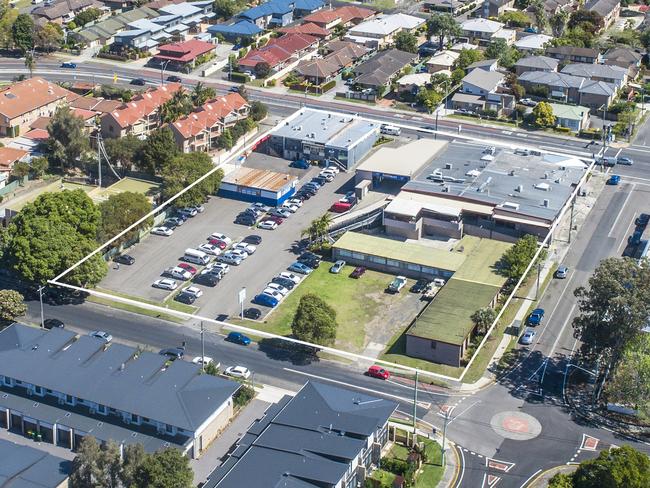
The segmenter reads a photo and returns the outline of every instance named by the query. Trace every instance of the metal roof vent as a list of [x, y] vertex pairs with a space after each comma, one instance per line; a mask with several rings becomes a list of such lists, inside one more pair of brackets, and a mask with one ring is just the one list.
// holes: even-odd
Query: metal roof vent
[[550, 200], [548, 199], [544, 199], [542, 203], [542, 206], [548, 208], [550, 203]]
[[524, 192], [523, 191], [523, 185], [519, 185], [515, 188], [515, 192], [516, 191], [520, 193]]

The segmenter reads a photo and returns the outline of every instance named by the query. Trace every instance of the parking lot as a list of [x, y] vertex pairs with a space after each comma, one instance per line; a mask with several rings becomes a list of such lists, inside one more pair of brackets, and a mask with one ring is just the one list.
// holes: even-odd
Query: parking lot
[[[109, 266], [109, 273], [99, 287], [124, 294], [162, 302], [174, 293], [151, 287], [154, 281], [161, 278], [163, 270], [179, 264], [186, 248], [193, 248], [205, 242], [209, 235], [216, 232], [223, 233], [236, 242], [251, 234], [260, 235], [263, 239], [256, 252], [237, 266], [230, 266], [230, 271], [214, 288], [198, 285], [205, 292], [193, 305], [200, 308], [201, 315], [213, 317], [224, 314], [231, 315], [239, 313], [238, 293], [244, 286], [247, 290], [247, 307], [254, 295], [260, 292], [271, 278], [295, 261], [296, 256], [291, 251], [292, 246], [312, 220], [321, 216], [346, 191], [353, 187], [354, 175], [341, 173], [331, 182], [325, 185], [315, 196], [304, 202], [303, 206], [274, 231], [246, 227], [234, 223], [235, 216], [251, 204], [213, 196], [205, 205], [205, 211], [190, 219], [176, 229], [170, 237], [151, 235], [126, 252], [137, 260], [134, 265]], [[288, 161], [253, 152], [246, 162], [246, 166], [255, 167], [290, 173], [300, 178], [299, 186], [319, 173], [320, 168], [313, 167], [305, 171], [288, 167]], [[179, 281], [179, 288], [189, 285]]]

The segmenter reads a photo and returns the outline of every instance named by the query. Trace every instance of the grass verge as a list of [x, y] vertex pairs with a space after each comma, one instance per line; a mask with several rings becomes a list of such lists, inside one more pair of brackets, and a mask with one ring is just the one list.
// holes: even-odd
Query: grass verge
[[[442, 460], [441, 446], [438, 443], [425, 437], [418, 436], [418, 441], [424, 443], [427, 456], [427, 462], [423, 463], [417, 474], [415, 484], [415, 488], [433, 488], [438, 485], [444, 473], [444, 467], [441, 466]], [[403, 445], [399, 443], [394, 443], [389, 452], [384, 458], [398, 459], [402, 461], [406, 462], [410, 451]], [[380, 469], [373, 471], [371, 478], [379, 481], [381, 486], [392, 486], [396, 474]]]

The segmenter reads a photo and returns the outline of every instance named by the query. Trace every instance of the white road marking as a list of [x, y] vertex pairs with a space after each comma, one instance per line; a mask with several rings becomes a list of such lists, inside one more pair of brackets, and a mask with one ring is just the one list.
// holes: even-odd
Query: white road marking
[[477, 401], [473, 403], [454, 417], [448, 421], [448, 425], [450, 425], [458, 418], [472, 408], [472, 407], [481, 402], [479, 399], [478, 401]]
[[623, 148], [620, 148], [617, 152], [614, 157], [618, 158], [619, 154], [621, 153]]
[[465, 466], [465, 460], [464, 455], [462, 450], [459, 450], [461, 456], [461, 460], [462, 468], [460, 473], [460, 477], [456, 486], [458, 487], [462, 486], [462, 481], [464, 476]]
[[632, 182], [632, 187], [631, 191], [627, 194], [626, 198], [613, 223], [610, 231], [608, 235], [608, 237], [613, 237], [612, 233], [613, 233], [616, 226], [620, 217], [622, 214], [634, 190], [636, 184]]
[[578, 304], [574, 303], [564, 322], [548, 355], [548, 357], [551, 357], [563, 333], [565, 328], [569, 321], [572, 317], [571, 317], [577, 305]]
[[539, 469], [535, 472], [522, 484], [520, 488], [524, 488], [534, 477], [542, 471], [541, 467], [540, 469]]

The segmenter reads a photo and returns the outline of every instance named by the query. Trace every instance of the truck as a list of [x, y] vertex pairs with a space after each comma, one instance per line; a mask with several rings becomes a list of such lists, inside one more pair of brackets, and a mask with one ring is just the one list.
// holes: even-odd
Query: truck
[[396, 276], [389, 285], [387, 290], [391, 293], [399, 293], [402, 288], [406, 285], [407, 281], [406, 277], [402, 276]]

